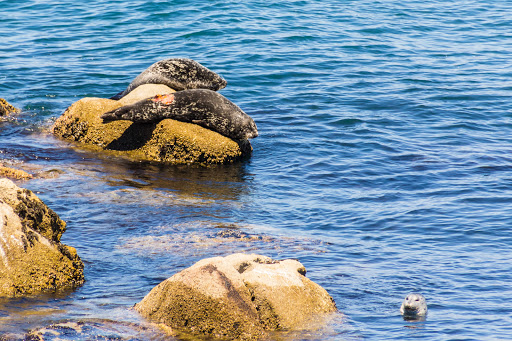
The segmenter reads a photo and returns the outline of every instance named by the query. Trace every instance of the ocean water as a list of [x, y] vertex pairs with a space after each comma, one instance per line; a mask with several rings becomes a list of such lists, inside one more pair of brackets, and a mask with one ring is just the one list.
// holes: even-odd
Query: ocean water
[[[143, 1], [93, 0], [88, 2], [27, 0], [22, 2], [0, 0], [0, 96], [22, 109], [22, 113], [0, 121], [0, 162], [40, 175], [18, 185], [32, 190], [69, 225], [62, 242], [76, 247], [85, 264], [86, 283], [74, 291], [0, 301], [0, 336], [21, 340], [26, 332], [58, 323], [89, 322], [84, 341], [107, 330], [126, 339], [166, 339], [157, 332], [149, 334], [125, 326], [145, 324], [130, 308], [161, 281], [203, 258], [247, 251], [280, 259], [297, 258], [308, 268], [308, 277], [327, 289], [344, 315], [331, 321], [324, 330], [276, 335], [283, 340], [512, 340], [512, 32], [512, 3], [508, 1], [325, 0], [249, 1]], [[156, 61], [173, 57], [191, 57], [224, 77], [229, 85], [220, 92], [254, 118], [261, 135], [252, 141], [254, 152], [249, 161], [209, 168], [134, 163], [85, 152], [47, 133], [53, 122], [71, 104], [84, 96], [109, 97], [124, 89], [135, 76]], [[422, 292], [430, 307], [424, 322], [403, 321], [398, 307], [408, 292]]]

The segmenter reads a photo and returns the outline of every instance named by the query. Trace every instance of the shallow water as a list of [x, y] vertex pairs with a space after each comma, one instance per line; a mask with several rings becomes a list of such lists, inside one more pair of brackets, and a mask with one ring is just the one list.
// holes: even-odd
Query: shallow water
[[[159, 282], [202, 258], [239, 252], [255, 252], [278, 258], [297, 258], [308, 268], [308, 277], [328, 290], [346, 317], [330, 324], [325, 334], [282, 335], [287, 339], [378, 340], [404, 339], [463, 340], [512, 339], [511, 273], [512, 133], [512, 37], [510, 33], [512, 5], [505, 1], [342, 1], [247, 1], [238, 3], [174, 1], [94, 1], [86, 3], [28, 0], [20, 3], [2, 1], [0, 28], [0, 95], [24, 111], [19, 115], [0, 121], [0, 160], [42, 176], [19, 184], [32, 190], [69, 224], [62, 242], [76, 247], [85, 264], [86, 283], [75, 291], [0, 302], [0, 334], [21, 338], [27, 331], [62, 322], [97, 321], [144, 324], [129, 308]], [[229, 83], [222, 93], [254, 118], [261, 135], [252, 141], [254, 151], [251, 160], [231, 165], [208, 168], [132, 163], [82, 152], [46, 133], [54, 120], [73, 102], [85, 96], [109, 97], [121, 91], [137, 74], [156, 61], [172, 57], [190, 57], [222, 75]], [[398, 312], [402, 299], [413, 290], [426, 296], [430, 311], [425, 323], [404, 322]], [[218, 234], [237, 227], [243, 236]]]

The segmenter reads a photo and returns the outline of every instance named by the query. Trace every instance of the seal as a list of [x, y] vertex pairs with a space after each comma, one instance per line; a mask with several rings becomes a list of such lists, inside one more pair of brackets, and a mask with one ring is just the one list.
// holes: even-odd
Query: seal
[[196, 124], [219, 133], [234, 140], [244, 140], [256, 137], [258, 133], [256, 125], [252, 118], [244, 112], [236, 105], [217, 92], [205, 89], [191, 89], [164, 95], [157, 95], [103, 114], [102, 115], [103, 123], [116, 120], [128, 120], [139, 123], [157, 122], [167, 118]]
[[199, 63], [191, 59], [181, 58], [174, 58], [160, 61], [153, 64], [135, 78], [129, 85], [127, 89], [109, 99], [119, 100], [137, 87], [143, 84], [164, 84], [174, 90], [179, 91], [187, 89], [197, 89], [201, 88], [216, 91], [225, 87], [228, 83], [221, 76], [210, 70]]
[[400, 308], [400, 312], [405, 320], [414, 320], [418, 321], [420, 320], [424, 320], [427, 313], [427, 305], [426, 300], [424, 296], [418, 293], [409, 293], [405, 298]]

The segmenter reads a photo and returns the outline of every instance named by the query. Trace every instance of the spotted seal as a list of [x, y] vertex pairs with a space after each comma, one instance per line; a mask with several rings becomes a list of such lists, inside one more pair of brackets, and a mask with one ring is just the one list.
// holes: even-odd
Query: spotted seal
[[234, 140], [245, 140], [259, 136], [254, 120], [244, 112], [236, 105], [215, 91], [204, 89], [191, 89], [164, 95], [157, 95], [103, 114], [101, 118], [106, 122], [117, 120], [128, 120], [139, 123], [156, 122], [168, 118], [196, 124], [219, 133]]
[[135, 78], [129, 85], [127, 89], [110, 98], [112, 99], [119, 100], [137, 87], [143, 84], [164, 84], [177, 91], [188, 89], [196, 89], [201, 88], [216, 91], [225, 87], [228, 83], [221, 76], [210, 70], [199, 63], [191, 59], [181, 58], [173, 58], [160, 61], [153, 64]]
[[424, 320], [427, 313], [427, 305], [426, 300], [424, 296], [418, 293], [409, 293], [405, 298], [400, 308], [401, 313], [406, 320]]

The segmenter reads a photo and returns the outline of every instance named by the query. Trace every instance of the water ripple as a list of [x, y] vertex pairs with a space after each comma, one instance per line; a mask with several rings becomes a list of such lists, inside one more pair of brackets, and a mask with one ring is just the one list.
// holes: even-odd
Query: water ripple
[[[22, 185], [34, 190], [69, 223], [64, 242], [76, 247], [86, 263], [86, 285], [73, 294], [43, 300], [49, 316], [21, 323], [13, 302], [0, 306], [0, 334], [35, 327], [57, 315], [59, 319], [119, 317], [158, 282], [203, 257], [238, 251], [264, 252], [271, 256], [298, 258], [307, 266], [309, 277], [328, 289], [347, 318], [348, 330], [343, 328], [331, 339], [507, 339], [511, 333], [510, 309], [500, 304], [509, 291], [512, 240], [509, 236], [512, 190], [512, 129], [510, 4], [506, 2], [452, 1], [301, 1], [189, 2], [100, 0], [87, 3], [32, 0], [2, 3], [4, 18], [0, 25], [0, 95], [24, 110], [20, 114], [0, 121], [0, 159], [14, 165], [23, 164], [35, 173], [48, 174], [59, 168], [59, 177], [39, 177]], [[254, 118], [261, 134], [253, 142], [254, 156], [243, 164], [207, 169], [134, 164], [77, 151], [46, 134], [49, 126], [71, 103], [84, 96], [109, 97], [123, 89], [140, 72], [157, 60], [173, 57], [191, 57], [227, 78], [228, 86], [221, 92]], [[397, 313], [401, 300], [408, 291], [422, 291], [431, 305], [428, 319], [423, 325], [406, 324]], [[216, 223], [239, 225], [240, 231], [269, 239], [248, 243], [232, 239], [216, 245], [210, 237]], [[186, 257], [178, 250], [189, 242], [195, 245]], [[144, 241], [154, 241], [155, 250], [146, 252]], [[41, 303], [30, 301], [27, 310]]]

